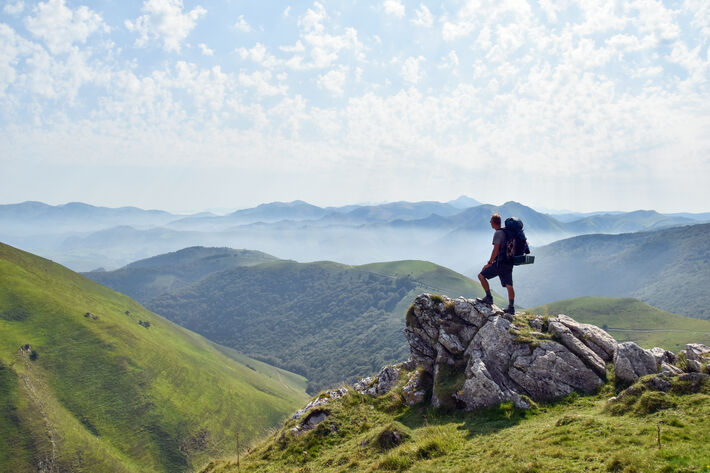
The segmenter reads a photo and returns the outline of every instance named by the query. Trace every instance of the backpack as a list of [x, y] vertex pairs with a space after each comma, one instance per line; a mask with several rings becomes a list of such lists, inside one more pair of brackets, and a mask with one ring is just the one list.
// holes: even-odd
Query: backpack
[[518, 265], [532, 263], [534, 257], [526, 257], [530, 252], [523, 229], [523, 222], [519, 219], [515, 217], [510, 217], [505, 220], [505, 225], [503, 230], [506, 235], [500, 250], [500, 263]]

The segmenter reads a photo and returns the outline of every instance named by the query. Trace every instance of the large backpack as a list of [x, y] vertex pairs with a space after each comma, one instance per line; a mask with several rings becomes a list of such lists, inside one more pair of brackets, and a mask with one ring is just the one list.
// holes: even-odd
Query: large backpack
[[510, 217], [505, 220], [505, 225], [503, 229], [505, 234], [505, 238], [500, 250], [500, 257], [499, 261], [505, 264], [511, 264], [516, 265], [529, 263], [530, 258], [524, 256], [530, 253], [526, 237], [523, 230], [523, 222], [519, 219], [515, 217]]

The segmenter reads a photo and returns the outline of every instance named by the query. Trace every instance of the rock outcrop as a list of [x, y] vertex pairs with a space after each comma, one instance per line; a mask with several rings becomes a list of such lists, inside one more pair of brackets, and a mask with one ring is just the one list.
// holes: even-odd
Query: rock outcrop
[[[710, 346], [689, 343], [678, 355], [658, 347], [647, 350], [632, 342], [619, 343], [600, 327], [580, 323], [565, 315], [545, 316], [522, 314], [508, 315], [494, 305], [486, 305], [475, 300], [423, 294], [417, 297], [407, 313], [404, 332], [410, 346], [410, 358], [405, 362], [385, 367], [375, 376], [362, 379], [352, 386], [359, 393], [371, 396], [381, 396], [396, 388], [405, 403], [411, 405], [427, 402], [436, 407], [457, 408], [469, 410], [493, 406], [503, 402], [511, 402], [519, 408], [529, 408], [535, 401], [553, 401], [574, 392], [593, 393], [606, 382], [608, 369], [612, 367], [617, 384], [630, 385], [642, 378], [644, 389], [663, 391], [670, 389], [673, 381], [699, 378], [703, 383], [710, 371]], [[347, 394], [345, 387], [322, 394], [293, 417], [298, 418], [310, 412], [293, 431], [308, 431], [328, 417], [328, 410], [324, 408], [329, 402]], [[609, 401], [616, 401], [641, 389], [635, 384], [624, 394]]]
[[418, 297], [408, 312], [405, 333], [410, 345], [411, 359], [420, 370], [419, 379], [429, 375], [432, 381], [431, 402], [434, 406], [460, 407], [468, 410], [494, 405], [511, 400], [516, 406], [526, 408], [534, 401], [549, 401], [565, 396], [574, 391], [593, 392], [605, 383], [606, 376], [606, 362], [612, 359], [617, 344], [612, 337], [597, 327], [578, 323], [566, 316], [550, 317], [505, 314], [496, 307], [461, 298], [455, 300], [425, 294]]

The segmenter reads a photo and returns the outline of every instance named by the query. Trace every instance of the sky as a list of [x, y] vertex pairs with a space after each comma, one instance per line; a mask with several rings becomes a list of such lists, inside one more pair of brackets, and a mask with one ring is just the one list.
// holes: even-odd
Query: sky
[[151, 0], [46, 1], [0, 0], [0, 204], [34, 200], [55, 204], [78, 201], [114, 207], [128, 205], [184, 212], [218, 208], [244, 208], [263, 202], [301, 200], [324, 206], [363, 202], [449, 200], [464, 194], [493, 205], [513, 200], [541, 209], [608, 210], [710, 211], [710, 3], [706, 0], [557, 0], [361, 1], [329, 0], [294, 2]]

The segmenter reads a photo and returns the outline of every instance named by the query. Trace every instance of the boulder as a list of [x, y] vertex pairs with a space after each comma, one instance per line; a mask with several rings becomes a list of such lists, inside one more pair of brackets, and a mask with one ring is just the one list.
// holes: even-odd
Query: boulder
[[604, 330], [594, 325], [579, 323], [567, 315], [561, 314], [551, 320], [561, 323], [571, 330], [575, 337], [596, 353], [604, 362], [608, 362], [612, 361], [617, 345], [616, 340]]
[[659, 347], [652, 347], [649, 351], [655, 358], [658, 365], [665, 363], [670, 365], [674, 365], [677, 361], [677, 357], [674, 353]]
[[702, 373], [706, 370], [708, 365], [710, 362], [710, 347], [702, 344], [687, 344], [685, 349], [680, 352], [684, 357], [686, 362], [688, 372]]
[[648, 350], [642, 348], [634, 342], [626, 342], [618, 344], [614, 358], [614, 365], [615, 375], [617, 380], [625, 383], [633, 383], [641, 377], [658, 372], [658, 367], [655, 356]]

